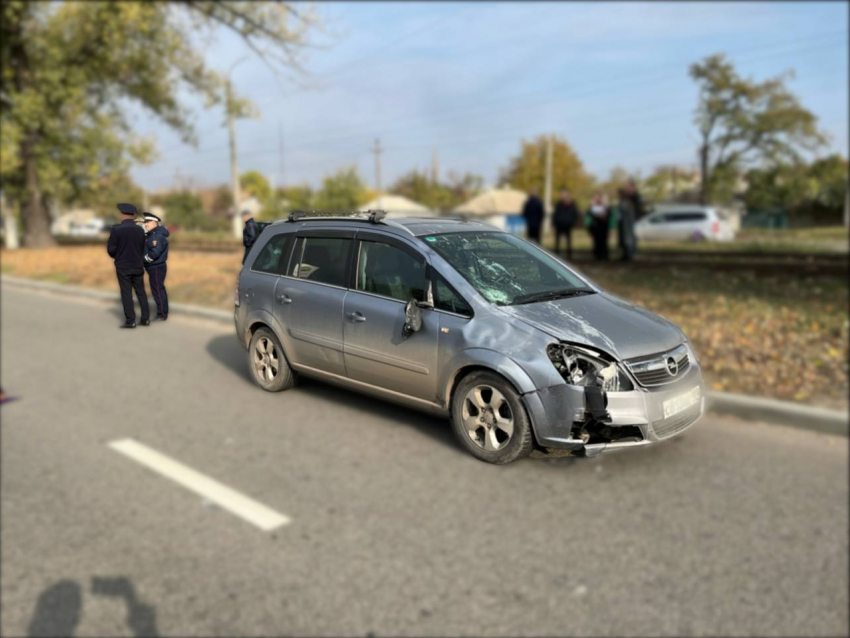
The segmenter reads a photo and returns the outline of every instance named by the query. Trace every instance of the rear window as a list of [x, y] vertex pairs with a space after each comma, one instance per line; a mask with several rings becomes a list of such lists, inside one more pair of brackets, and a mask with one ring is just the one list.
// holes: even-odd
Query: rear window
[[329, 238], [317, 237], [307, 237], [299, 239], [290, 271], [291, 276], [301, 279], [343, 287], [347, 287], [347, 267], [349, 251], [352, 243], [352, 239], [333, 237]]
[[280, 234], [273, 237], [267, 242], [258, 256], [253, 263], [252, 270], [271, 274], [284, 275], [294, 239], [293, 234]]

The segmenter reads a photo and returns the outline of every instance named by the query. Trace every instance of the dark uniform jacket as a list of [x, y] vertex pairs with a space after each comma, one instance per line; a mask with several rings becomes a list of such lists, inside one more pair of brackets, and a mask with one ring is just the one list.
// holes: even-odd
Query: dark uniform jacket
[[164, 226], [157, 226], [148, 233], [145, 243], [145, 253], [144, 257], [145, 263], [145, 268], [148, 269], [164, 265], [166, 263], [168, 252], [168, 240], [169, 232]]
[[544, 214], [543, 204], [539, 197], [530, 196], [524, 204], [522, 215], [525, 218], [526, 224], [529, 228], [538, 228], [541, 226]]
[[561, 229], [568, 229], [574, 226], [578, 218], [578, 210], [575, 202], [566, 203], [562, 201], [558, 201], [555, 207], [553, 218], [553, 223], [556, 228]]
[[251, 248], [256, 241], [260, 233], [260, 230], [256, 221], [252, 218], [246, 222], [243, 231], [243, 244], [246, 250]]
[[145, 236], [144, 229], [132, 220], [126, 220], [113, 226], [110, 235], [107, 245], [107, 253], [113, 258], [116, 269], [125, 271], [129, 273], [135, 272], [142, 273], [143, 271], [145, 244]]

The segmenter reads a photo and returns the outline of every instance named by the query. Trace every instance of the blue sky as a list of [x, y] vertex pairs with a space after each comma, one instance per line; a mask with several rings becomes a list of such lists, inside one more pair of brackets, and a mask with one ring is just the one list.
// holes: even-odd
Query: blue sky
[[[714, 52], [726, 52], [741, 73], [759, 80], [793, 69], [789, 85], [833, 139], [825, 152], [848, 152], [848, 4], [828, 3], [630, 3], [623, 3], [320, 3], [314, 7], [328, 26], [314, 40], [324, 46], [307, 54], [310, 88], [276, 78], [256, 57], [240, 64], [233, 74], [235, 89], [255, 102], [262, 116], [236, 123], [239, 170], [258, 169], [279, 184], [319, 183], [324, 175], [354, 164], [368, 185], [374, 185], [374, 139], [381, 138], [383, 187], [412, 168], [427, 169], [436, 148], [442, 178], [450, 171], [479, 173], [492, 185], [524, 139], [551, 132], [564, 136], [590, 171], [603, 178], [616, 165], [645, 174], [662, 162], [695, 166], [696, 134], [691, 121], [698, 92], [687, 74], [688, 64]], [[222, 110], [202, 110], [197, 110], [198, 149], [185, 145], [166, 126], [141, 113], [135, 119], [136, 132], [157, 138], [161, 158], [151, 165], [133, 169], [134, 179], [149, 191], [172, 186], [178, 174], [200, 186], [229, 182], [228, 140]], [[222, 32], [206, 55], [211, 66], [224, 70], [249, 51], [234, 37]], [[283, 164], [279, 152], [279, 130], [283, 140]]]

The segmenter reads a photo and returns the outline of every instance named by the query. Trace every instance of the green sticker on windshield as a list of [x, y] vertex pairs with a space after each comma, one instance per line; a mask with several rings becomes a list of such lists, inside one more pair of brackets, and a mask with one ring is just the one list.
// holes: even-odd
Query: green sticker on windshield
[[426, 242], [427, 241], [432, 242], [436, 241], [436, 237], [432, 236], [429, 236], [425, 237]]

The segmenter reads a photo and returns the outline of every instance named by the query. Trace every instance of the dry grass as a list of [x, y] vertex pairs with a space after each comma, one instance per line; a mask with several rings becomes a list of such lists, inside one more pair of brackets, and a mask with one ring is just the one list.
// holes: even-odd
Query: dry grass
[[[678, 272], [638, 271], [616, 266], [602, 268], [589, 265], [582, 270], [606, 289], [672, 320], [684, 330], [693, 343], [705, 369], [709, 385], [715, 389], [807, 402], [843, 409], [847, 406], [848, 370], [848, 290], [843, 279], [836, 277], [813, 278], [757, 275], [751, 272], [716, 273], [704, 268]], [[112, 264], [101, 245], [1, 252], [2, 272], [18, 276], [92, 287], [119, 292]], [[241, 266], [241, 249], [230, 253], [187, 252], [171, 249], [167, 284], [170, 300], [225, 309], [232, 308], [235, 280]]]

